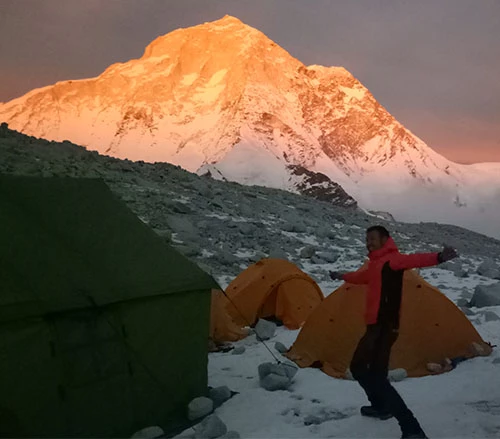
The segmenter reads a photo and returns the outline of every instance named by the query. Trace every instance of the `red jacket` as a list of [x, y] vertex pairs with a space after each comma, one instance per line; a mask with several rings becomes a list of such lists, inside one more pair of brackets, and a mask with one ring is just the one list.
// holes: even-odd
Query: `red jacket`
[[421, 253], [406, 255], [400, 253], [393, 239], [389, 238], [385, 245], [380, 249], [369, 253], [369, 263], [367, 268], [355, 272], [344, 274], [343, 279], [346, 283], [359, 284], [368, 284], [366, 298], [365, 319], [366, 325], [387, 322], [399, 326], [399, 312], [401, 301], [403, 275], [404, 270], [422, 267], [429, 267], [439, 264], [438, 253]]

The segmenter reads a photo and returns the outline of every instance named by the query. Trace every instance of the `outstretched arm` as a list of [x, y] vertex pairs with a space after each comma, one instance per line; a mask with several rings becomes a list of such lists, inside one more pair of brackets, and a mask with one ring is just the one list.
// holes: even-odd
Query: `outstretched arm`
[[355, 272], [346, 273], [338, 272], [330, 272], [330, 275], [333, 280], [343, 280], [348, 283], [357, 284], [368, 284], [368, 272], [365, 268], [364, 270], [360, 270]]
[[456, 250], [451, 247], [445, 246], [440, 253], [419, 253], [407, 255], [401, 254], [396, 255], [390, 262], [390, 267], [394, 270], [403, 270], [417, 268], [431, 267], [458, 257]]
[[407, 255], [403, 254], [399, 254], [393, 257], [390, 261], [390, 265], [391, 269], [396, 270], [404, 270], [408, 269], [429, 267], [437, 265], [439, 262], [438, 257], [438, 253], [417, 253]]
[[361, 285], [364, 284], [368, 284], [369, 281], [368, 270], [366, 269], [362, 270], [361, 270], [354, 272], [347, 273], [342, 276], [342, 278], [345, 282], [353, 284], [357, 284]]

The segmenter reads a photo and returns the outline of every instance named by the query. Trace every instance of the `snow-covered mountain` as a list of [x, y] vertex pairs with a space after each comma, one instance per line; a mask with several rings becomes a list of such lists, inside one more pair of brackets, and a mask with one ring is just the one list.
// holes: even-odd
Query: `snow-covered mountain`
[[[334, 188], [336, 182], [365, 209], [389, 211], [401, 220], [443, 221], [465, 226], [496, 236], [500, 235], [497, 219], [500, 209], [500, 164], [466, 166], [451, 162], [435, 152], [388, 113], [356, 78], [342, 67], [305, 66], [262, 33], [233, 17], [227, 16], [220, 20], [186, 29], [180, 29], [158, 38], [149, 45], [140, 59], [112, 65], [96, 78], [59, 82], [52, 86], [34, 90], [22, 97], [0, 105], [0, 121], [8, 122], [10, 127], [31, 135], [59, 141], [67, 139], [104, 154], [134, 160], [171, 162], [189, 170], [247, 184], [258, 184], [300, 192], [312, 189], [299, 169], [309, 170], [311, 181], [318, 180], [313, 172], [322, 174], [332, 181], [322, 183]], [[344, 196], [332, 189], [336, 198]]]

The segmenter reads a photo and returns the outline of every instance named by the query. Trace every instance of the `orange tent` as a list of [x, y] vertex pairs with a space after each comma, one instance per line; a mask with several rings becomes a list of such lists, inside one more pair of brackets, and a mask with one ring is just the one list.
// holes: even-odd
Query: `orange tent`
[[240, 340], [248, 335], [247, 331], [235, 323], [227, 311], [227, 306], [231, 306], [227, 298], [221, 290], [212, 290], [211, 297], [211, 308], [210, 331], [210, 339], [217, 343]]
[[[480, 354], [470, 349], [473, 343], [477, 343], [485, 356], [492, 352], [491, 346], [485, 343], [467, 318], [445, 295], [425, 281], [415, 271], [407, 271], [404, 276], [400, 331], [399, 337], [392, 350], [390, 369], [404, 368], [409, 376], [416, 377], [431, 374], [427, 368], [427, 363], [439, 363], [447, 358], [470, 357]], [[344, 284], [331, 294], [310, 316], [287, 355], [301, 367], [318, 366], [327, 374], [339, 378], [344, 378], [356, 346], [365, 329], [363, 317], [365, 293], [364, 287], [350, 284]]]
[[234, 322], [241, 326], [253, 325], [260, 318], [275, 317], [282, 321], [284, 325], [291, 329], [299, 329], [311, 313], [323, 301], [323, 295], [319, 287], [314, 280], [289, 261], [278, 259], [264, 259], [247, 268], [227, 287], [226, 294], [235, 306], [227, 305], [226, 309]]

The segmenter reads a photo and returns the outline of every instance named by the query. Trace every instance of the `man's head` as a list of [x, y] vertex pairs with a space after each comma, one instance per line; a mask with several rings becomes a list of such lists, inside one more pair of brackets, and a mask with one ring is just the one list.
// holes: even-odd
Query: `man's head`
[[378, 226], [373, 226], [368, 228], [366, 232], [366, 246], [368, 251], [370, 252], [378, 250], [384, 246], [388, 239], [389, 239], [390, 235], [388, 231], [385, 227], [377, 225]]

